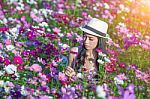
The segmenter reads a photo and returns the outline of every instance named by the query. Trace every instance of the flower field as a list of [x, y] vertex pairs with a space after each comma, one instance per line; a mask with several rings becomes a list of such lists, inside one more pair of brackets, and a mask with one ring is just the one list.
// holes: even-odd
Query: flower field
[[[150, 99], [150, 0], [0, 0], [0, 99]], [[99, 78], [97, 82], [89, 74], [86, 78], [84, 73], [78, 73], [76, 77], [73, 77], [71, 81], [63, 72], [67, 65], [70, 48], [81, 45], [83, 43], [82, 32], [78, 27], [87, 23], [92, 17], [97, 18], [106, 22], [109, 24], [109, 28], [108, 32], [109, 38], [107, 42], [107, 55], [101, 52], [101, 49], [97, 49], [98, 55], [99, 69], [98, 74]]]

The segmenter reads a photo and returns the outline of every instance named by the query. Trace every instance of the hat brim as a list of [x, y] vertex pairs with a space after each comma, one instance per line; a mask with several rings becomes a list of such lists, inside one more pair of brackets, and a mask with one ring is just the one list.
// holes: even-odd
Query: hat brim
[[99, 37], [104, 38], [108, 38], [106, 35], [105, 37], [95, 33], [96, 32], [94, 32], [83, 27], [79, 27], [81, 30], [89, 34]]

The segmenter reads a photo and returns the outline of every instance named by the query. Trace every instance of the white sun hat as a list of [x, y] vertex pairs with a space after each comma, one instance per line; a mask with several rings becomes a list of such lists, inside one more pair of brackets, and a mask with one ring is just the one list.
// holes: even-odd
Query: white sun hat
[[86, 25], [79, 27], [81, 30], [89, 34], [100, 37], [105, 38], [109, 38], [107, 32], [108, 28], [108, 24], [105, 22], [96, 18], [92, 18]]

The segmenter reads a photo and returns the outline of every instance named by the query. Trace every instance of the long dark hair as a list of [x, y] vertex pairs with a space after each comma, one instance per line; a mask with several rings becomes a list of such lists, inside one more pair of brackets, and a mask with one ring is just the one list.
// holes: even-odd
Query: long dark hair
[[[84, 64], [85, 57], [86, 53], [86, 49], [84, 45], [84, 44], [83, 42], [81, 49], [79, 51], [77, 56], [76, 57], [76, 61], [74, 65], [75, 65], [75, 71], [79, 71], [78, 70], [80, 67], [81, 66], [85, 65]], [[95, 49], [93, 49], [96, 53], [96, 63], [95, 63], [98, 71], [98, 69], [99, 63], [97, 62], [98, 58], [98, 51], [97, 53], [96, 48], [101, 48], [104, 54], [105, 53], [106, 55], [106, 39], [104, 38], [98, 37], [98, 43]]]

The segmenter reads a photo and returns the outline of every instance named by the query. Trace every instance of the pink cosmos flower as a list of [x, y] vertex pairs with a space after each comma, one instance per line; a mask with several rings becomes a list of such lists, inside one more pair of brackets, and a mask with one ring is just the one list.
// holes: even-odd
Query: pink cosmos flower
[[60, 72], [59, 71], [58, 78], [58, 79], [62, 81], [66, 81], [67, 79], [66, 75], [64, 73]]
[[38, 64], [33, 64], [30, 68], [31, 71], [40, 72], [42, 71], [42, 67]]
[[56, 27], [52, 29], [55, 35], [56, 34], [57, 34], [61, 32], [62, 31], [58, 28]]
[[126, 67], [126, 64], [124, 63], [119, 63], [119, 67], [124, 68]]
[[108, 96], [108, 98], [106, 99], [121, 99], [119, 97], [113, 96]]
[[0, 31], [5, 32], [3, 31], [8, 31], [10, 29], [6, 27], [0, 27]]
[[106, 63], [105, 67], [104, 67], [107, 72], [112, 72], [116, 71], [116, 63], [112, 62], [110, 63]]
[[21, 19], [22, 22], [26, 22], [26, 17], [24, 16], [22, 16]]
[[13, 63], [16, 64], [22, 64], [23, 62], [23, 61], [22, 57], [18, 56], [14, 56]]
[[125, 74], [123, 73], [119, 73], [121, 74], [117, 75], [117, 79], [118, 78], [121, 80], [126, 80], [127, 78]]
[[22, 71], [24, 70], [24, 66], [17, 66], [17, 70]]
[[34, 19], [35, 18], [36, 18], [38, 17], [34, 14], [36, 13], [30, 12], [30, 17]]
[[0, 43], [0, 49], [3, 49], [3, 45], [4, 44]]
[[15, 50], [14, 50], [11, 52], [15, 54], [13, 55], [17, 55], [15, 56], [19, 55], [19, 52]]
[[96, 48], [96, 50], [98, 53], [102, 53], [102, 49], [100, 48]]
[[10, 60], [6, 58], [3, 60], [3, 61], [5, 65], [9, 65], [10, 64]]
[[50, 96], [42, 95], [44, 96], [39, 96], [39, 99], [50, 99]]
[[67, 37], [71, 39], [73, 35], [73, 33], [71, 32], [69, 33], [67, 33]]
[[80, 14], [84, 17], [87, 17], [88, 15], [88, 13], [84, 11]]
[[11, 45], [12, 43], [10, 39], [7, 39], [4, 41], [6, 45]]

